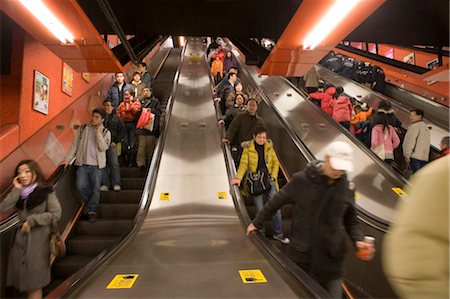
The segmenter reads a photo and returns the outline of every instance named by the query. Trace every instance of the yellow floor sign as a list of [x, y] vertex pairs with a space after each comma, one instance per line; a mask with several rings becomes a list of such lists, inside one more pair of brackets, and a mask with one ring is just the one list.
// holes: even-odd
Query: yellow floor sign
[[227, 199], [227, 192], [217, 192], [217, 196], [219, 200], [223, 200]]
[[244, 284], [258, 283], [262, 283], [267, 282], [267, 281], [261, 270], [255, 269], [257, 270], [239, 270], [239, 273]]
[[394, 187], [393, 189], [392, 187], [392, 191], [396, 193], [397, 195], [402, 196], [406, 196], [407, 194], [403, 189], [398, 187]]
[[160, 193], [160, 200], [166, 200], [166, 201], [170, 200], [170, 193], [166, 192], [164, 193]]
[[132, 287], [137, 279], [138, 278], [138, 274], [117, 274], [108, 285], [106, 288], [109, 289], [119, 289], [132, 288]]

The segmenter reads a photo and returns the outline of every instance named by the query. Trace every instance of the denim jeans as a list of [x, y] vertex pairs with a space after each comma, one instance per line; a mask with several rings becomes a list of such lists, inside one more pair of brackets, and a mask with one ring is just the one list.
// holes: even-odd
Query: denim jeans
[[99, 204], [100, 198], [100, 188], [102, 171], [96, 166], [83, 165], [79, 167], [76, 173], [77, 177], [77, 183], [76, 181], [77, 188], [81, 195], [83, 200], [86, 204], [86, 213], [97, 213], [97, 208]]
[[410, 158], [410, 164], [412, 172], [413, 173], [414, 173], [427, 164], [427, 161], [420, 160], [412, 158]]
[[[102, 185], [106, 185], [108, 188], [112, 187], [116, 185], [120, 185], [120, 168], [118, 158], [117, 146], [115, 147], [111, 147], [106, 151], [107, 163], [107, 167], [103, 168], [102, 171]], [[111, 176], [111, 180], [110, 182], [110, 178]]]
[[[257, 213], [263, 209], [264, 203], [264, 195], [267, 195], [269, 201], [276, 193], [276, 189], [274, 181], [271, 181], [271, 188], [269, 192], [265, 194], [251, 196], [254, 202], [256, 210], [256, 214]], [[277, 236], [283, 236], [282, 225], [282, 218], [281, 211], [277, 210], [275, 214], [274, 214], [272, 218], [274, 227], [274, 235]], [[264, 230], [262, 230], [263, 235], [264, 234]]]

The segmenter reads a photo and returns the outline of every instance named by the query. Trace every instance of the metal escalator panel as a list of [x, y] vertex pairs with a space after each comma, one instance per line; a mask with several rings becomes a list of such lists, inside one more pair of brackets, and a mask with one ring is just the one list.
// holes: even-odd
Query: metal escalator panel
[[[181, 66], [180, 76], [168, 127], [157, 179], [149, 211], [134, 239], [124, 248], [106, 265], [97, 271], [73, 297], [80, 298], [106, 297], [199, 298], [290, 298], [307, 297], [278, 266], [271, 263], [246, 236], [235, 210], [234, 204], [229, 192], [229, 183], [213, 106], [210, 93], [209, 68], [204, 59], [204, 46], [199, 38], [189, 38]], [[132, 274], [139, 275], [131, 289], [105, 289], [116, 274]], [[267, 281], [257, 284], [245, 284], [239, 274], [239, 270], [261, 270]]]

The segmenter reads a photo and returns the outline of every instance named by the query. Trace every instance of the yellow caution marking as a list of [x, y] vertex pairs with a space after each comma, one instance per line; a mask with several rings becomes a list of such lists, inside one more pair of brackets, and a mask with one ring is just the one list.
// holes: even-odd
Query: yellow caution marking
[[393, 189], [392, 187], [392, 191], [396, 193], [397, 195], [402, 196], [406, 196], [407, 194], [402, 188], [398, 187], [394, 187]]
[[188, 61], [200, 61], [200, 60], [202, 57], [198, 55], [192, 55], [188, 57]]
[[160, 194], [160, 200], [166, 200], [166, 201], [170, 200], [170, 193], [168, 192], [163, 193], [165, 192], [161, 193]]
[[355, 200], [357, 200], [361, 198], [361, 197], [360, 193], [356, 192], [355, 193], [355, 197], [354, 195]]
[[244, 284], [263, 283], [267, 282], [267, 281], [261, 270], [257, 269], [255, 270], [239, 270], [239, 273], [242, 280]]
[[227, 192], [217, 192], [217, 196], [219, 200], [223, 200], [227, 199]]
[[132, 287], [137, 279], [138, 278], [138, 274], [117, 274], [111, 281], [106, 288], [109, 289], [121, 289], [132, 288]]

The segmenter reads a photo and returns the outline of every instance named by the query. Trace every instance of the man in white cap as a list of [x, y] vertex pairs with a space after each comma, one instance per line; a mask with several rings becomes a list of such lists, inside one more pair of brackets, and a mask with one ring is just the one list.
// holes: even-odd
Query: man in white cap
[[289, 183], [287, 184], [265, 204], [264, 208], [258, 213], [253, 221], [247, 228], [247, 234], [263, 227], [263, 221], [274, 213], [285, 204], [294, 202], [291, 230], [291, 242], [288, 248], [287, 255], [329, 292], [332, 298], [342, 298], [342, 287], [343, 265], [346, 254], [346, 241], [345, 234], [349, 235], [356, 248], [366, 253], [359, 257], [364, 260], [372, 259], [374, 252], [373, 245], [363, 242], [364, 237], [356, 216], [356, 210], [354, 206], [354, 186], [347, 180], [346, 171], [353, 171], [353, 151], [350, 145], [344, 142], [336, 141], [327, 146], [324, 161], [315, 161], [307, 165], [305, 169], [295, 174]]

